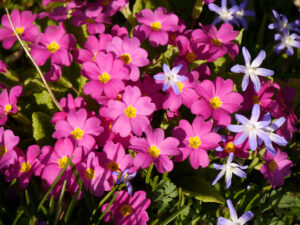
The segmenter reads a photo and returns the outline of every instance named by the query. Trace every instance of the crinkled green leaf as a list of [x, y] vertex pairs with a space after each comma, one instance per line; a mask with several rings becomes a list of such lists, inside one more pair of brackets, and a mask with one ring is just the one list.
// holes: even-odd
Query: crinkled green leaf
[[51, 119], [52, 118], [48, 115], [44, 113], [40, 112], [35, 112], [32, 114], [32, 118], [33, 136], [35, 140], [36, 140], [38, 144], [43, 145], [48, 145], [53, 143], [53, 139], [51, 138], [54, 128], [53, 130], [53, 126], [50, 121]]

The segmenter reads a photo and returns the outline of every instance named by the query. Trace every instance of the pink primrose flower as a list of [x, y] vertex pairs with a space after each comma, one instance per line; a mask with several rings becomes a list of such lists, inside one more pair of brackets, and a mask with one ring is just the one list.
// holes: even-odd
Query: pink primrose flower
[[267, 180], [268, 179], [273, 188], [277, 186], [282, 186], [284, 183], [284, 177], [290, 175], [291, 172], [290, 169], [293, 165], [292, 161], [288, 160], [288, 155], [284, 152], [280, 151], [279, 147], [276, 151], [276, 155], [275, 156], [266, 151], [263, 157], [264, 161], [265, 159], [265, 163], [261, 168], [261, 172], [264, 176]]
[[206, 122], [202, 117], [196, 117], [191, 125], [187, 120], [180, 120], [178, 127], [175, 127], [172, 133], [174, 137], [176, 137], [181, 143], [179, 146], [179, 150], [181, 151], [181, 155], [175, 157], [175, 161], [184, 161], [188, 156], [192, 167], [195, 169], [199, 169], [199, 166], [203, 167], [207, 167], [209, 164], [209, 159], [207, 151], [211, 149], [215, 149], [218, 145], [221, 140], [221, 136], [218, 134], [211, 131], [213, 124], [210, 120]]
[[217, 77], [213, 82], [209, 80], [204, 80], [196, 89], [197, 92], [201, 99], [193, 103], [191, 110], [193, 114], [200, 115], [207, 119], [211, 117], [217, 125], [221, 125], [226, 126], [231, 123], [231, 119], [230, 114], [235, 112], [241, 108], [241, 104], [243, 101], [243, 97], [238, 93], [233, 92], [233, 81], [230, 79], [224, 80], [220, 77]]
[[[183, 35], [180, 35], [176, 38], [176, 45], [178, 48], [180, 58], [184, 59], [187, 63], [189, 63], [189, 64], [199, 59], [199, 56], [202, 53], [197, 51], [198, 49], [192, 49], [191, 45], [190, 40], [188, 39], [189, 38]], [[193, 50], [195, 51], [196, 50], [197, 52], [193, 52]]]
[[144, 39], [149, 37], [149, 41], [151, 45], [155, 47], [159, 45], [164, 45], [168, 44], [169, 36], [168, 32], [174, 32], [180, 29], [180, 27], [178, 24], [179, 20], [178, 16], [172, 13], [168, 14], [166, 9], [162, 7], [158, 7], [154, 12], [149, 9], [145, 9], [141, 10], [140, 14], [136, 14], [137, 21], [142, 24], [135, 27], [134, 36], [136, 36], [142, 41]]
[[228, 23], [223, 23], [218, 31], [214, 25], [210, 25], [202, 26], [202, 29], [197, 29], [192, 32], [192, 36], [191, 40], [192, 44], [192, 48], [195, 48], [194, 53], [199, 52], [203, 54], [198, 55], [201, 59], [205, 59], [209, 62], [212, 62], [219, 58], [223, 56], [227, 53], [233, 58], [239, 53], [239, 49], [238, 45], [232, 42], [239, 33], [239, 31], [234, 31], [232, 25]]
[[128, 5], [129, 0], [101, 0], [101, 3], [104, 8], [105, 6], [105, 12], [108, 16], [112, 16], [116, 13], [121, 10], [126, 6]]
[[112, 27], [111, 31], [111, 35], [113, 36], [117, 36], [123, 39], [124, 38], [129, 36], [128, 31], [126, 27], [121, 27], [117, 24], [116, 24]]
[[4, 130], [4, 127], [0, 127], [0, 170], [4, 168], [6, 168], [13, 164], [17, 161], [17, 154], [15, 148], [19, 142], [19, 137], [14, 135], [14, 133], [10, 130]]
[[70, 50], [75, 49], [76, 39], [73, 34], [68, 34], [67, 35], [62, 23], [59, 23], [59, 26], [52, 25], [46, 28], [45, 33], [41, 33], [39, 37], [39, 41], [29, 46], [32, 48], [30, 52], [33, 57], [38, 65], [40, 66], [44, 65], [48, 58], [51, 58], [51, 64], [70, 66], [72, 62], [73, 58]]
[[8, 95], [7, 89], [5, 89], [1, 92], [0, 97], [0, 125], [4, 125], [6, 123], [8, 114], [16, 114], [18, 110], [17, 103], [17, 98], [21, 95], [22, 91], [22, 87], [20, 86], [15, 86], [10, 89], [9, 93]]
[[131, 131], [138, 136], [141, 136], [146, 127], [150, 124], [150, 122], [147, 116], [149, 116], [154, 112], [155, 108], [155, 104], [151, 102], [151, 97], [141, 97], [141, 92], [139, 88], [135, 86], [126, 86], [124, 93], [122, 97], [122, 101], [116, 100], [109, 100], [107, 106], [100, 109], [101, 116], [114, 120], [112, 126], [112, 132], [119, 133], [121, 137], [125, 137], [131, 134]]
[[47, 82], [54, 82], [58, 80], [59, 80], [59, 79], [62, 75], [62, 73], [61, 66], [54, 64], [53, 63], [50, 67], [50, 71], [46, 72], [45, 74], [45, 78]]
[[[13, 10], [11, 14], [11, 18], [16, 30], [16, 31], [20, 37], [22, 39], [29, 42], [33, 42], [35, 41], [38, 34], [39, 34], [39, 30], [37, 26], [33, 23], [36, 17], [36, 15], [31, 13], [33, 12], [27, 10], [20, 13], [18, 10]], [[10, 49], [13, 45], [17, 39], [16, 35], [14, 33], [10, 23], [7, 15], [3, 15], [1, 20], [2, 28], [0, 28], [0, 41], [3, 41], [3, 48], [8, 49]]]
[[99, 52], [101, 51], [105, 51], [107, 43], [111, 42], [112, 38], [113, 37], [109, 34], [101, 33], [103, 34], [99, 34], [99, 38], [96, 38], [98, 37], [92, 35], [88, 37], [86, 42], [83, 44], [83, 48], [81, 49], [77, 49], [74, 54], [75, 54], [75, 58], [77, 62], [81, 64], [85, 62], [92, 61], [96, 61], [96, 57]]
[[55, 125], [55, 131], [52, 136], [54, 138], [71, 138], [78, 146], [82, 146], [90, 150], [94, 147], [95, 143], [95, 139], [94, 137], [99, 135], [103, 131], [103, 127], [100, 126], [101, 121], [95, 117], [88, 117], [87, 112], [85, 109], [82, 108], [77, 111], [73, 110], [69, 110], [68, 114], [64, 120], [57, 121]]
[[114, 53], [108, 53], [100, 52], [96, 57], [96, 62], [87, 62], [83, 63], [82, 68], [82, 74], [90, 80], [85, 84], [83, 91], [86, 95], [90, 95], [96, 100], [100, 98], [103, 94], [109, 98], [112, 99], [116, 98], [118, 93], [124, 90], [125, 86], [124, 82], [121, 80], [127, 79], [128, 74], [128, 70], [123, 66], [123, 62], [119, 59], [116, 59]]
[[151, 163], [154, 163], [159, 173], [164, 173], [165, 171], [169, 172], [173, 170], [173, 162], [170, 158], [170, 156], [178, 155], [180, 153], [177, 147], [179, 143], [177, 139], [173, 137], [169, 137], [165, 138], [164, 130], [160, 128], [152, 129], [152, 127], [148, 126], [145, 131], [146, 138], [141, 138], [133, 136], [130, 140], [130, 144], [129, 148], [137, 152], [138, 152], [134, 159], [134, 165], [138, 168], [144, 169], [150, 166]]
[[[86, 151], [81, 147], [75, 147], [71, 140], [68, 138], [63, 139], [59, 139], [55, 144], [53, 149], [49, 146], [45, 146], [42, 148], [42, 152], [40, 156], [40, 162], [45, 165], [41, 173], [41, 178], [45, 180], [50, 186], [67, 163], [69, 158], [73, 157], [72, 162], [76, 167], [85, 159], [86, 155]], [[67, 180], [67, 187], [72, 186], [76, 181], [70, 166], [69, 166], [65, 172], [62, 176], [61, 180]]]
[[6, 73], [7, 71], [7, 64], [1, 60], [0, 61], [0, 73]]
[[93, 35], [96, 34], [104, 33], [105, 29], [105, 23], [109, 24], [110, 22], [108, 15], [106, 15], [103, 11], [103, 7], [100, 5], [96, 3], [89, 3], [85, 10], [81, 9], [77, 10], [72, 13], [72, 21], [73, 25], [78, 26], [82, 26], [80, 25], [86, 24], [88, 32]]
[[99, 163], [99, 158], [96, 154], [95, 152], [90, 152], [87, 157], [86, 163], [82, 163], [78, 170], [78, 171], [85, 186], [87, 190], [91, 190], [95, 196], [102, 196], [104, 193], [104, 191], [109, 191], [111, 188], [109, 183], [108, 182], [109, 174], [105, 170]]
[[145, 66], [149, 64], [149, 60], [147, 58], [148, 54], [147, 51], [142, 48], [140, 48], [140, 43], [139, 39], [135, 38], [136, 37], [130, 38], [126, 36], [122, 39], [119, 37], [113, 37], [112, 42], [108, 43], [106, 49], [109, 52], [114, 52], [118, 59], [121, 59], [124, 64], [125, 67], [130, 71], [129, 78], [134, 81], [138, 81], [140, 74], [139, 67], [141, 67]]
[[[110, 218], [109, 212], [113, 212], [112, 213], [114, 220], [114, 225], [146, 225], [149, 219], [146, 210], [149, 206], [151, 202], [150, 199], [146, 198], [146, 191], [139, 191], [135, 192], [133, 196], [129, 196], [128, 192], [122, 190], [118, 194], [115, 200], [111, 205], [108, 210], [104, 217], [104, 222], [109, 222]], [[108, 206], [108, 203], [102, 206], [101, 210], [103, 213]]]

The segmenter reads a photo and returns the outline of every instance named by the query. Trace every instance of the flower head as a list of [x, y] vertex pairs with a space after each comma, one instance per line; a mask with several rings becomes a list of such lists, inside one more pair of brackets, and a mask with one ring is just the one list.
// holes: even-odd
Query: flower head
[[260, 90], [261, 86], [261, 84], [258, 76], [269, 77], [267, 76], [272, 76], [274, 73], [274, 71], [268, 69], [262, 68], [259, 67], [265, 58], [266, 54], [264, 50], [261, 50], [258, 55], [253, 61], [254, 62], [250, 63], [251, 57], [246, 47], [243, 47], [242, 50], [244, 58], [246, 64], [245, 66], [241, 65], [236, 65], [231, 68], [231, 72], [236, 73], [244, 73], [245, 75], [242, 82], [242, 90], [245, 91], [249, 83], [249, 77], [254, 84], [254, 88], [256, 93]]
[[158, 74], [154, 75], [154, 79], [155, 79], [159, 81], [164, 81], [162, 90], [165, 91], [171, 86], [176, 95], [179, 95], [180, 92], [178, 82], [182, 82], [186, 80], [187, 78], [178, 74], [182, 66], [182, 64], [180, 64], [177, 66], [172, 68], [172, 71], [170, 68], [167, 64], [163, 64], [163, 68], [164, 74]]
[[[255, 13], [251, 10], [245, 10], [246, 6], [247, 6], [248, 0], [243, 0], [243, 1], [239, 6], [238, 5], [239, 9], [238, 11], [234, 13], [234, 17], [237, 18], [237, 19], [242, 25], [246, 30], [248, 27], [246, 20], [243, 18], [246, 16], [255, 16]], [[230, 0], [230, 1], [233, 6], [237, 6], [236, 1], [234, 0]]]
[[294, 54], [294, 48], [300, 49], [300, 36], [295, 33], [290, 34], [289, 31], [284, 31], [283, 34], [275, 34], [275, 40], [280, 42], [274, 49], [277, 54], [279, 54], [279, 52], [285, 49], [286, 49], [286, 54], [290, 56]]
[[293, 31], [291, 30], [298, 32], [300, 31], [295, 23], [289, 23], [287, 18], [286, 16], [282, 14], [278, 14], [275, 10], [272, 10], [272, 12], [275, 18], [276, 22], [274, 23], [269, 24], [268, 27], [270, 29], [279, 29], [279, 31], [284, 32], [289, 31]]
[[214, 20], [212, 24], [215, 25], [221, 21], [235, 23], [238, 25], [238, 23], [234, 16], [234, 13], [238, 12], [240, 10], [238, 6], [233, 6], [232, 8], [228, 9], [227, 6], [227, 0], [222, 0], [221, 5], [221, 7], [219, 7], [213, 3], [210, 3], [208, 6], [209, 9], [214, 12], [218, 14], [219, 16]]
[[232, 163], [234, 157], [234, 153], [230, 153], [226, 164], [222, 165], [217, 164], [213, 164], [214, 168], [221, 171], [217, 176], [213, 182], [212, 185], [215, 185], [225, 174], [226, 180], [226, 188], [227, 190], [230, 186], [231, 185], [232, 173], [238, 176], [243, 178], [246, 177], [246, 173], [243, 170], [248, 168], [248, 166], [241, 166], [235, 163]]

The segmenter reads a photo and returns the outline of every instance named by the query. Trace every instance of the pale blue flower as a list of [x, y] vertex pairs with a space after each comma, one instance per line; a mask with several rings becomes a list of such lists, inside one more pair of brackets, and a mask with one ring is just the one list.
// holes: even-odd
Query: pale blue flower
[[250, 149], [253, 151], [257, 149], [257, 136], [267, 144], [271, 143], [270, 137], [269, 136], [264, 129], [268, 126], [269, 126], [271, 122], [271, 118], [265, 120], [259, 121], [258, 121], [260, 114], [260, 108], [258, 104], [254, 104], [252, 111], [252, 114], [250, 120], [245, 117], [244, 116], [239, 114], [235, 114], [235, 117], [237, 121], [241, 123], [241, 125], [228, 125], [227, 128], [231, 131], [237, 133], [243, 133], [235, 140], [234, 145], [239, 145], [245, 141], [248, 137], [249, 146], [250, 144]]
[[268, 27], [270, 29], [280, 29], [278, 30], [282, 32], [287, 31], [292, 31], [300, 32], [300, 31], [297, 27], [297, 24], [295, 23], [289, 23], [287, 18], [286, 16], [282, 14], [278, 14], [275, 10], [272, 10], [272, 12], [277, 22], [269, 24]]
[[274, 50], [277, 54], [283, 50], [286, 49], [286, 53], [289, 57], [290, 56], [294, 54], [294, 52], [293, 48], [297, 48], [300, 49], [300, 36], [294, 33], [290, 34], [289, 31], [284, 31], [283, 34], [275, 34], [275, 38], [273, 38], [277, 41], [280, 41], [280, 43], [276, 46]]
[[208, 8], [219, 15], [212, 23], [214, 25], [215, 25], [221, 21], [232, 23], [239, 25], [238, 21], [237, 20], [234, 16], [234, 12], [235, 13], [240, 10], [238, 6], [233, 6], [232, 8], [228, 9], [227, 8], [227, 0], [222, 0], [221, 5], [221, 7], [220, 7], [213, 3], [208, 4]]
[[245, 75], [242, 81], [242, 90], [245, 91], [248, 86], [249, 82], [249, 78], [250, 78], [254, 85], [254, 89], [256, 93], [260, 90], [261, 86], [261, 84], [258, 76], [269, 77], [267, 76], [272, 76], [274, 73], [274, 71], [267, 69], [258, 67], [262, 64], [262, 63], [266, 56], [265, 50], [261, 50], [258, 55], [253, 61], [251, 64], [250, 60], [251, 62], [251, 57], [246, 47], [243, 47], [242, 50], [245, 62], [246, 65], [236, 65], [231, 68], [231, 72], [236, 73], [244, 73]]
[[232, 163], [234, 155], [232, 152], [229, 155], [227, 162], [225, 165], [213, 164], [214, 168], [221, 171], [217, 176], [213, 182], [212, 185], [215, 185], [225, 174], [226, 184], [226, 188], [227, 190], [230, 186], [231, 185], [232, 173], [238, 176], [243, 178], [246, 177], [246, 173], [242, 170], [248, 168], [248, 166], [240, 166], [239, 164], [233, 163]]
[[219, 217], [218, 220], [217, 225], [243, 225], [247, 223], [254, 215], [251, 211], [248, 211], [243, 214], [239, 219], [236, 212], [236, 211], [230, 199], [229, 199], [226, 201], [228, 206], [231, 218], [231, 220], [227, 219], [223, 217]]
[[[239, 10], [233, 14], [247, 31], [248, 27], [246, 20], [243, 18], [246, 16], [255, 16], [255, 13], [253, 11], [249, 10], [245, 10], [246, 6], [247, 6], [248, 0], [244, 0], [238, 7], [239, 7]], [[230, 1], [232, 5], [233, 6], [237, 6], [236, 1], [234, 0], [230, 0]]]
[[[135, 177], [137, 173], [136, 172], [129, 174], [129, 169], [124, 170], [121, 174], [121, 177], [117, 180], [116, 184], [120, 184], [122, 183], [126, 184], [129, 195], [132, 195], [132, 186], [130, 182], [129, 181]], [[113, 171], [115, 172], [111, 173], [116, 176], [119, 176], [120, 172]]]
[[183, 65], [181, 64], [175, 67], [171, 70], [167, 64], [163, 64], [163, 68], [164, 74], [158, 74], [154, 75], [154, 79], [161, 81], [164, 81], [162, 90], [164, 91], [168, 89], [171, 86], [176, 95], [180, 95], [178, 83], [176, 82], [182, 82], [186, 80], [187, 78], [184, 76], [178, 75], [179, 72]]

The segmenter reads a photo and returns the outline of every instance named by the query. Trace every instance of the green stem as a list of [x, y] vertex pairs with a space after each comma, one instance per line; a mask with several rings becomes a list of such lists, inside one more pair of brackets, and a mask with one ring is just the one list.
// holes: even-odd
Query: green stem
[[160, 225], [166, 225], [170, 223], [171, 222], [187, 208], [192, 205], [193, 202], [192, 201], [190, 202], [186, 205], [182, 207], [175, 212], [171, 214], [168, 218], [161, 222]]
[[145, 181], [147, 185], [148, 184], [150, 183], [150, 179], [152, 171], [154, 164], [155, 163], [151, 163], [151, 164], [147, 172], [146, 179]]

